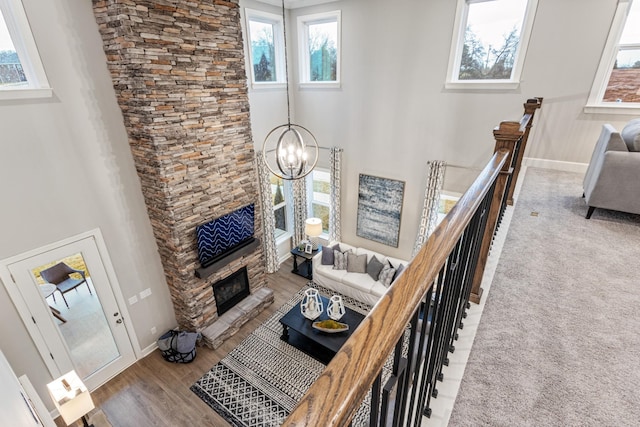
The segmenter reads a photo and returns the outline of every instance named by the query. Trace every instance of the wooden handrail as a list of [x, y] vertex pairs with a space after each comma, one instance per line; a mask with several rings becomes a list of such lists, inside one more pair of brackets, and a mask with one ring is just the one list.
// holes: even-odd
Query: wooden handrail
[[[474, 275], [470, 301], [476, 303], [480, 302], [483, 291], [481, 285], [487, 260], [495, 231], [499, 224], [499, 219], [503, 213], [505, 206], [513, 204], [513, 196], [528, 138], [533, 122], [535, 111], [541, 107], [543, 101], [542, 97], [528, 99], [524, 106], [524, 113], [520, 121], [503, 121], [493, 132], [495, 140], [495, 152], [506, 149], [510, 152], [511, 156], [503, 168], [503, 175], [497, 183], [488, 223], [494, 227], [486, 227], [483, 239], [478, 262]], [[503, 196], [505, 189], [507, 193]]]
[[508, 150], [498, 150], [475, 181], [436, 229], [402, 274], [391, 286], [310, 388], [283, 424], [287, 427], [298, 426], [344, 426], [348, 425], [405, 330], [406, 326], [427, 294], [467, 226], [475, 215], [482, 201], [492, 188], [510, 155]]

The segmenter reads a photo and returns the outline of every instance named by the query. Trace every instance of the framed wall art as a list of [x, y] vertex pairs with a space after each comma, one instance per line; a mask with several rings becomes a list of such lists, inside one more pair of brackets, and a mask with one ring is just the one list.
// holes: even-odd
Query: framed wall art
[[361, 237], [393, 247], [398, 247], [401, 218], [405, 183], [402, 181], [360, 174], [359, 181], [357, 222], [356, 234]]

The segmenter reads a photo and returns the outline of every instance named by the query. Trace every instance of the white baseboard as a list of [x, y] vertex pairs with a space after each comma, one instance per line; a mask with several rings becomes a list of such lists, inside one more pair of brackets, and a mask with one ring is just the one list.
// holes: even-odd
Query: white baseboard
[[589, 164], [583, 163], [571, 162], [550, 160], [544, 159], [535, 158], [531, 158], [525, 157], [523, 160], [523, 165], [533, 167], [557, 170], [580, 173], [585, 173]]
[[140, 359], [146, 357], [158, 348], [157, 346], [157, 342], [152, 343], [152, 344], [141, 350], [142, 356]]

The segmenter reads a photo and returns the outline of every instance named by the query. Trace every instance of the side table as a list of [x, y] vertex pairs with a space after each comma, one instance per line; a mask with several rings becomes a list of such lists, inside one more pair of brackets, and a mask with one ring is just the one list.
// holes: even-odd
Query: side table
[[[322, 248], [320, 245], [317, 250], [313, 250], [311, 254], [305, 252], [297, 247], [293, 248], [290, 252], [293, 257], [293, 268], [292, 273], [296, 274], [311, 280], [313, 279], [312, 274], [312, 259]], [[297, 259], [299, 257], [303, 258], [301, 264], [298, 264]]]

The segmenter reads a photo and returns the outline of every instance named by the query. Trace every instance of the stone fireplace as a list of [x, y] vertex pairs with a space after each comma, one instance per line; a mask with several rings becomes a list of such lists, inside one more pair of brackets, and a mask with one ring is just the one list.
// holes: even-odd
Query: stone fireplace
[[[182, 0], [93, 0], [94, 13], [102, 37], [107, 62], [128, 135], [132, 153], [164, 269], [179, 327], [188, 330], [204, 331], [220, 320], [212, 284], [246, 267], [250, 293], [262, 301], [256, 306], [239, 303], [244, 315], [224, 313], [231, 332], [238, 327], [230, 318], [245, 321], [274, 299], [266, 286], [262, 245], [257, 245], [250, 251], [230, 260], [206, 277], [196, 277], [195, 271], [199, 266], [195, 230], [196, 226], [255, 202], [255, 237], [261, 239], [262, 229], [257, 179], [251, 133], [238, 0], [206, 2]], [[211, 346], [217, 338], [204, 341]]]

